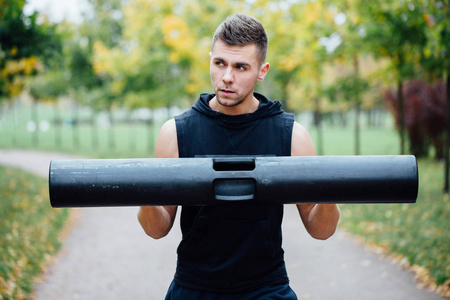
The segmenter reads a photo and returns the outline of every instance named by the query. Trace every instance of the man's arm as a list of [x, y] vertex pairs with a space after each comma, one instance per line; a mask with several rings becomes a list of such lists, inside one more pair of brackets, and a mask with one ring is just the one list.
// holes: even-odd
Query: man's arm
[[[173, 226], [177, 210], [177, 206], [141, 206], [138, 215], [138, 219], [146, 234], [155, 239], [158, 239], [166, 236]], [[155, 146], [155, 158], [175, 158], [179, 157], [178, 150], [177, 138], [175, 120], [171, 119], [162, 126]]]
[[[297, 204], [297, 208], [306, 229], [311, 236], [317, 239], [325, 240], [333, 235], [336, 229], [340, 215], [339, 207], [335, 204]], [[308, 132], [303, 126], [296, 122], [294, 122], [292, 137], [291, 156], [311, 156], [316, 155], [315, 148]]]

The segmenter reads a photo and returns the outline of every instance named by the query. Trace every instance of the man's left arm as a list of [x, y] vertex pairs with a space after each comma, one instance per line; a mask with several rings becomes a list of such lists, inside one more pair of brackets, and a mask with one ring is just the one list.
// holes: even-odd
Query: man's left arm
[[[340, 211], [337, 204], [296, 204], [297, 208], [306, 229], [313, 238], [325, 240], [332, 236], [336, 230], [340, 215]], [[307, 130], [303, 126], [296, 122], [294, 122], [292, 137], [291, 156], [312, 156], [316, 155], [315, 148], [311, 138]]]

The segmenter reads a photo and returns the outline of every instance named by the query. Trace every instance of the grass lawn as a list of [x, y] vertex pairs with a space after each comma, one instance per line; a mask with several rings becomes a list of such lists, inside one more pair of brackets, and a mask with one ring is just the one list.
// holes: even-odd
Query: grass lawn
[[34, 282], [41, 274], [45, 266], [60, 247], [59, 235], [68, 217], [68, 209], [55, 210], [51, 208], [48, 198], [47, 180], [15, 169], [0, 167], [0, 287], [0, 299], [6, 300], [11, 299], [29, 299], [32, 292]]

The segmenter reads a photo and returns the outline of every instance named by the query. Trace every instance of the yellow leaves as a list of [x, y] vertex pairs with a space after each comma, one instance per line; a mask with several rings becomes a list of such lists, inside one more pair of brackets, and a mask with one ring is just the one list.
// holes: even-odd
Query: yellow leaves
[[0, 170], [0, 194], [2, 201], [0, 209], [0, 236], [4, 237], [0, 239], [0, 299], [30, 299], [30, 288], [35, 280], [39, 275], [44, 263], [48, 262], [49, 255], [53, 255], [59, 247], [58, 232], [61, 228], [67, 215], [65, 210], [51, 210], [48, 201], [48, 193], [45, 180], [12, 169], [4, 168]]
[[325, 6], [319, 1], [310, 2], [305, 5], [305, 20], [307, 25], [311, 25], [319, 21], [324, 21], [328, 23], [332, 23], [334, 15], [327, 6]]
[[183, 57], [190, 56], [195, 45], [193, 37], [190, 35], [188, 26], [184, 20], [174, 15], [169, 15], [164, 18], [162, 25], [162, 31], [164, 35], [164, 43], [172, 49], [171, 53], [169, 55], [169, 60], [174, 63], [179, 62], [180, 58]]
[[288, 32], [290, 31], [289, 28], [288, 24], [283, 22], [284, 23], [281, 23], [277, 24], [276, 29], [275, 28], [276, 35], [284, 35]]
[[185, 22], [181, 19], [180, 18], [173, 15], [168, 15], [163, 21], [162, 26], [162, 30], [164, 34], [164, 39], [166, 44], [170, 46], [176, 45], [177, 41], [181, 40], [182, 36], [186, 34], [187, 30], [187, 26]]
[[320, 9], [319, 4], [318, 6], [317, 2], [308, 2], [305, 9], [307, 13], [306, 12], [305, 19], [306, 23], [310, 25], [314, 23], [318, 20], [319, 20], [321, 12]]
[[112, 91], [114, 95], [120, 95], [123, 91], [126, 83], [125, 80], [117, 80], [119, 81], [115, 81], [112, 83], [111, 90]]
[[6, 66], [5, 67], [2, 71], [2, 76], [7, 77], [5, 76], [14, 75], [30, 75], [35, 71], [40, 71], [44, 68], [40, 62], [37, 57], [33, 56], [30, 57], [24, 58], [23, 58], [19, 60], [10, 60], [6, 62]]
[[290, 55], [286, 55], [280, 58], [277, 68], [281, 70], [286, 72], [290, 72], [294, 70], [298, 65], [298, 56], [292, 55], [294, 54], [288, 54]]
[[176, 52], [172, 51], [169, 55], [169, 60], [173, 63], [178, 63], [180, 59], [180, 54]]
[[426, 288], [430, 291], [439, 293], [443, 297], [447, 298], [450, 297], [450, 279], [445, 282], [441, 285], [437, 285], [434, 278], [430, 274], [429, 270], [424, 267], [417, 265], [413, 265], [408, 268], [415, 274], [415, 279], [419, 281], [417, 288], [421, 289]]
[[189, 82], [186, 86], [186, 91], [187, 93], [192, 95], [196, 93], [200, 90], [200, 85], [198, 84], [193, 83], [195, 82]]
[[98, 41], [95, 41], [93, 46], [94, 56], [93, 69], [96, 74], [108, 73], [109, 69], [110, 69], [109, 65], [110, 61], [109, 53], [109, 49], [104, 46], [102, 42]]
[[154, 38], [160, 34], [163, 19], [166, 13], [172, 10], [174, 5], [173, 1], [153, 0], [130, 0], [127, 6], [123, 7], [124, 17], [124, 22], [123, 35], [125, 39], [131, 40], [137, 38], [142, 45], [150, 46], [154, 42]]
[[14, 46], [10, 51], [11, 56], [16, 56], [18, 52], [18, 47], [16, 46]]
[[[121, 79], [124, 71], [130, 63], [130, 62], [134, 63], [136, 60], [134, 55], [127, 56], [123, 53], [121, 49], [117, 48], [107, 48], [103, 43], [99, 41], [95, 41], [93, 47], [93, 69], [96, 74], [101, 75], [107, 75]], [[122, 89], [124, 84], [119, 82], [112, 87], [114, 91], [118, 91]]]
[[[38, 58], [34, 56], [29, 56], [31, 57], [22, 58], [18, 60], [8, 60], [5, 65], [3, 69], [0, 70], [0, 75], [5, 82], [9, 93], [12, 97], [19, 95], [22, 91], [25, 84], [25, 77], [41, 71], [42, 71], [43, 67], [42, 63], [40, 62]], [[17, 47], [15, 47], [10, 51], [14, 52], [18, 52]]]
[[[18, 289], [17, 285], [14, 279], [4, 279], [0, 277], [0, 297], [3, 295], [12, 299], [26, 299], [26, 296], [21, 289]], [[4, 299], [2, 298], [0, 298], [0, 299]]]
[[158, 16], [156, 12], [155, 14], [155, 10], [158, 10], [158, 1], [138, 0], [131, 0], [128, 5], [123, 8], [125, 18], [125, 22], [124, 33], [125, 37], [130, 39], [137, 36], [141, 36], [146, 30], [152, 30], [151, 28], [147, 28], [148, 23]]
[[[189, 80], [185, 88], [186, 93], [193, 96], [201, 92], [206, 88], [204, 85], [207, 80], [200, 75], [205, 74], [207, 74], [204, 70], [196, 69], [192, 72], [190, 72], [189, 76]], [[201, 64], [195, 67], [201, 67]]]

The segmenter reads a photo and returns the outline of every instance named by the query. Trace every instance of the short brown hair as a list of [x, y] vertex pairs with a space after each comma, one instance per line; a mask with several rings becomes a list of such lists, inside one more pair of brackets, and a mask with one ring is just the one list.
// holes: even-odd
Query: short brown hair
[[264, 27], [256, 18], [240, 13], [228, 17], [225, 21], [221, 23], [214, 34], [212, 46], [214, 48], [215, 42], [219, 39], [231, 46], [245, 46], [251, 44], [255, 44], [259, 55], [258, 59], [261, 65], [265, 61], [268, 47], [268, 39]]

